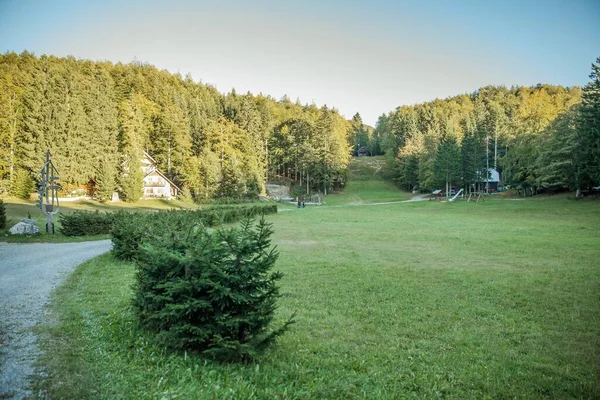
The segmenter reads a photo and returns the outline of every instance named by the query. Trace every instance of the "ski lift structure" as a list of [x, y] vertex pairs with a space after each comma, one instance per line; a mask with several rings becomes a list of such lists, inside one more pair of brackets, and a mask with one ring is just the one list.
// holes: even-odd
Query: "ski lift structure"
[[53, 216], [59, 212], [58, 190], [62, 188], [58, 182], [60, 178], [59, 177], [58, 171], [52, 163], [50, 151], [47, 151], [46, 156], [46, 161], [39, 173], [41, 177], [40, 183], [38, 185], [38, 201], [37, 205], [46, 217], [46, 233], [55, 233], [55, 228], [53, 218]]

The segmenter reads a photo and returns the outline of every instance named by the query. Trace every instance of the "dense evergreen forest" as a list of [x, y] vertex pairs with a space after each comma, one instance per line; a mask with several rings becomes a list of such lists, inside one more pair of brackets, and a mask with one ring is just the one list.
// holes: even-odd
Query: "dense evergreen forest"
[[324, 192], [343, 185], [350, 156], [349, 132], [352, 126], [334, 109], [291, 102], [287, 98], [277, 101], [269, 96], [231, 93], [224, 95], [211, 86], [141, 63], [119, 64], [35, 55], [25, 52], [0, 54], [0, 190], [25, 197], [33, 186], [36, 172], [41, 168], [45, 152], [49, 149], [57, 166], [65, 194], [93, 180], [96, 186], [96, 198], [106, 201], [116, 189], [125, 200], [135, 200], [141, 197], [143, 175], [139, 167], [143, 151], [147, 151], [158, 163], [160, 169], [182, 189], [183, 196], [200, 200], [218, 197], [254, 197], [263, 192], [266, 180], [283, 180], [290, 184], [296, 182], [306, 188]]
[[359, 113], [347, 122], [335, 109], [292, 102], [285, 97], [278, 101], [269, 96], [231, 93], [224, 95], [211, 86], [140, 63], [120, 64], [35, 55], [25, 52], [0, 54], [0, 191], [23, 196], [32, 191], [37, 170], [42, 166], [45, 151], [49, 149], [60, 172], [65, 194], [93, 180], [98, 200], [107, 200], [116, 189], [126, 201], [141, 197], [142, 177], [139, 161], [144, 150], [155, 158], [163, 172], [179, 186], [184, 197], [200, 200], [222, 197], [255, 197], [263, 191], [267, 181], [291, 183], [311, 191], [327, 192], [344, 186], [347, 165], [351, 155], [388, 155], [390, 162], [389, 174], [406, 190], [428, 190], [453, 186], [468, 188], [484, 179], [488, 166], [502, 173], [502, 184], [530, 194], [548, 190], [584, 190], [600, 184], [600, 58], [592, 66], [591, 80], [584, 88], [543, 85], [532, 87], [484, 87], [473, 93], [411, 106], [402, 106], [380, 117], [374, 129], [364, 124]]
[[387, 154], [390, 160], [390, 175], [406, 190], [428, 190], [450, 186], [468, 188], [485, 178], [486, 167], [497, 169], [502, 175], [503, 184], [528, 194], [544, 191], [569, 190], [583, 190], [600, 184], [600, 57], [592, 67], [591, 80], [584, 88], [543, 85], [532, 87], [484, 87], [472, 93], [412, 106], [403, 106], [381, 116], [373, 132], [369, 134], [362, 128], [359, 146], [366, 146], [372, 154]]

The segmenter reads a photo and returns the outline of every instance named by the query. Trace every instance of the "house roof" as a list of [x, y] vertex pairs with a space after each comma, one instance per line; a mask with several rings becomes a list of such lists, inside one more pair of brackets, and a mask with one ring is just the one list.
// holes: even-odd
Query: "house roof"
[[143, 155], [146, 157], [155, 164], [157, 164], [157, 161], [145, 151], [144, 150]]
[[500, 182], [500, 175], [498, 171], [493, 168], [489, 168], [488, 171], [488, 175], [487, 177], [483, 177], [481, 172], [477, 172], [480, 178], [480, 182]]

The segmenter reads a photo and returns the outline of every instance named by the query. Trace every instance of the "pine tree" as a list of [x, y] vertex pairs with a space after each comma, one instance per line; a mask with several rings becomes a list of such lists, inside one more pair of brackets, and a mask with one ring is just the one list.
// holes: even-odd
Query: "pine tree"
[[117, 185], [116, 178], [116, 169], [114, 165], [108, 157], [105, 157], [100, 160], [95, 176], [95, 188], [94, 197], [101, 202], [105, 202], [111, 199]]
[[353, 151], [354, 155], [358, 155], [359, 149], [363, 147], [367, 147], [369, 143], [369, 139], [367, 131], [363, 123], [362, 118], [358, 112], [353, 116], [353, 117], [350, 123], [351, 126], [349, 135], [350, 137], [350, 141], [353, 147]]
[[144, 119], [141, 108], [136, 106], [136, 98], [122, 101], [119, 110], [120, 134], [120, 151], [122, 155], [119, 171], [119, 180], [118, 184], [121, 197], [126, 201], [133, 202], [139, 200], [143, 194], [143, 172], [141, 168], [141, 162], [143, 155], [142, 143], [145, 131]]
[[468, 191], [471, 185], [481, 181], [483, 172], [485, 168], [485, 143], [481, 130], [477, 129], [475, 117], [469, 114], [463, 123], [463, 130], [464, 134], [461, 147], [461, 161], [463, 182]]
[[178, 183], [184, 183], [185, 170], [191, 155], [192, 145], [189, 130], [189, 125], [181, 108], [173, 104], [169, 103], [163, 107], [158, 117], [155, 131], [151, 135], [151, 148], [153, 157], [158, 161], [159, 165], [170, 179]]
[[444, 132], [437, 150], [433, 168], [436, 182], [441, 188], [445, 186], [447, 196], [450, 192], [450, 188], [459, 182], [461, 174], [460, 161], [460, 149], [457, 142], [455, 134], [452, 129], [449, 121], [445, 121]]
[[121, 170], [119, 182], [120, 191], [120, 195], [122, 199], [128, 202], [134, 202], [139, 200], [143, 195], [143, 172], [141, 168], [141, 163], [142, 157], [140, 153], [127, 155], [124, 160], [121, 166]]
[[[271, 246], [272, 227], [262, 218], [255, 228], [251, 220], [243, 222], [240, 229], [208, 230], [188, 218], [168, 218], [174, 214], [161, 213], [156, 220], [143, 227], [147, 230], [136, 256], [137, 271], [133, 307], [143, 325], [158, 332], [166, 344], [175, 348], [192, 349], [210, 357], [230, 360], [251, 357], [263, 349], [286, 330], [292, 322], [291, 318], [278, 329], [271, 328], [279, 294], [278, 282], [283, 275], [272, 271], [279, 254]], [[192, 223], [198, 229], [188, 229]]]
[[17, 147], [20, 128], [22, 121], [22, 95], [25, 87], [24, 76], [24, 71], [19, 67], [23, 59], [14, 53], [9, 53], [4, 55], [0, 55], [0, 180], [11, 179], [15, 168]]
[[600, 184], [600, 57], [597, 57], [596, 64], [592, 63], [592, 71], [590, 75], [591, 81], [583, 88], [583, 97], [580, 112], [579, 125], [577, 131], [577, 137], [574, 155], [575, 161], [575, 184], [579, 195], [580, 190], [596, 185]]
[[43, 155], [48, 149], [46, 146], [45, 134], [46, 128], [49, 124], [48, 120], [47, 101], [45, 97], [47, 93], [47, 82], [46, 69], [47, 59], [36, 59], [32, 57], [27, 59], [24, 67], [27, 72], [27, 77], [28, 85], [24, 90], [22, 98], [23, 112], [21, 129], [17, 134], [16, 142], [18, 143], [15, 149], [15, 168], [25, 168], [31, 171], [36, 170], [43, 165]]
[[10, 183], [10, 192], [15, 196], [24, 199], [29, 199], [30, 195], [35, 191], [35, 183], [31, 176], [30, 172], [22, 168], [18, 168], [13, 175], [13, 179]]

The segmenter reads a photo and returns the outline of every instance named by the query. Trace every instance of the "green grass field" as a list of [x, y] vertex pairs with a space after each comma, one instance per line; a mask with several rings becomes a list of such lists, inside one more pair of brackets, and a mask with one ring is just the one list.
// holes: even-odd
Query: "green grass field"
[[54, 297], [53, 311], [59, 323], [42, 331], [46, 353], [41, 361], [50, 375], [37, 384], [52, 398], [178, 398], [191, 399], [314, 398], [318, 399], [377, 398], [600, 398], [600, 269], [600, 201], [574, 201], [565, 197], [518, 200], [491, 199], [477, 203], [420, 202], [369, 206], [343, 205], [378, 201], [360, 191], [370, 185], [378, 187], [383, 201], [410, 197], [376, 179], [350, 183], [346, 192], [326, 199], [328, 205], [289, 210], [269, 217], [275, 228], [275, 241], [281, 253], [277, 268], [284, 273], [278, 318], [280, 322], [297, 311], [296, 324], [262, 357], [249, 364], [220, 364], [188, 354], [168, 353], [154, 344], [152, 336], [137, 330], [129, 307], [135, 267], [106, 255], [82, 265]]

